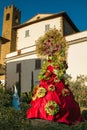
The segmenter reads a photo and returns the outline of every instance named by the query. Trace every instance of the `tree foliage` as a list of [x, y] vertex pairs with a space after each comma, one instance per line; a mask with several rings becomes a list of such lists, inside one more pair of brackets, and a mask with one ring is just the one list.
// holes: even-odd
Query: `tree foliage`
[[71, 76], [70, 78], [69, 76], [70, 87], [74, 95], [76, 101], [79, 103], [80, 107], [86, 107], [87, 109], [87, 76], [83, 75], [78, 75], [80, 76], [77, 76], [76, 80], [72, 80]]

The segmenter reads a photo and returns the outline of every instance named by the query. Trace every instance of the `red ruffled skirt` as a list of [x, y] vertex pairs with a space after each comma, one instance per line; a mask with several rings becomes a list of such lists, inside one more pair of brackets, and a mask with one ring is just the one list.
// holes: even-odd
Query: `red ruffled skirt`
[[75, 100], [74, 100], [72, 92], [66, 87], [62, 81], [58, 82], [54, 82], [51, 78], [51, 81], [49, 81], [41, 80], [39, 85], [34, 92], [33, 97], [32, 95], [31, 107], [27, 110], [26, 115], [27, 119], [28, 118], [36, 119], [34, 118], [48, 120], [58, 122], [64, 123], [69, 125], [76, 124], [84, 120], [83, 119], [83, 118], [80, 112], [80, 110], [79, 106]]

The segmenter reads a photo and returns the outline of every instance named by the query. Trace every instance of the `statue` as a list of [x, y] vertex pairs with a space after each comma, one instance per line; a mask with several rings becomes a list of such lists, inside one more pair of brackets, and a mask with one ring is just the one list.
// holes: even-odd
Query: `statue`
[[36, 49], [38, 56], [45, 59], [43, 63], [41, 71], [39, 75], [40, 83], [35, 87], [34, 88], [32, 96], [31, 107], [27, 110], [26, 115], [27, 118], [32, 119], [40, 119], [58, 122], [67, 124], [68, 125], [72, 125], [77, 124], [84, 120], [81, 114], [79, 105], [78, 104], [74, 99], [74, 97], [71, 91], [69, 86], [68, 81], [65, 75], [66, 75], [66, 69], [68, 68], [67, 61], [67, 56], [68, 44], [64, 37], [62, 37], [60, 33], [55, 29], [51, 29], [53, 30], [49, 30], [44, 36], [39, 38], [36, 43]]
[[12, 103], [13, 107], [17, 110], [20, 110], [20, 105], [19, 96], [17, 90], [16, 85], [14, 85], [14, 91]]

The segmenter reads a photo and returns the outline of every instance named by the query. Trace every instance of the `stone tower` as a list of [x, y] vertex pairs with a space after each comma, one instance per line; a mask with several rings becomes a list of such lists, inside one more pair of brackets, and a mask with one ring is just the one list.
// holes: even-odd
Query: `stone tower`
[[[2, 67], [3, 69], [4, 67], [4, 66], [6, 54], [10, 53], [14, 51], [16, 51], [16, 45], [17, 47], [16, 42], [16, 30], [13, 29], [13, 27], [18, 25], [20, 24], [21, 16], [21, 12], [18, 10], [20, 9], [18, 9], [13, 5], [6, 7], [4, 9], [3, 21], [2, 32], [2, 38], [7, 40], [6, 41], [5, 43], [4, 41], [4, 43], [0, 45], [0, 71]], [[0, 75], [0, 79], [2, 79], [1, 76], [5, 76], [4, 72], [3, 75]]]
[[6, 55], [7, 54], [16, 50], [16, 30], [13, 29], [13, 26], [16, 26], [20, 24], [21, 12], [18, 10], [20, 9], [18, 9], [13, 5], [6, 7], [4, 9], [3, 23], [2, 32], [2, 37], [3, 37], [9, 40], [9, 41], [4, 44], [1, 45], [1, 58], [0, 62], [4, 63], [4, 62]]

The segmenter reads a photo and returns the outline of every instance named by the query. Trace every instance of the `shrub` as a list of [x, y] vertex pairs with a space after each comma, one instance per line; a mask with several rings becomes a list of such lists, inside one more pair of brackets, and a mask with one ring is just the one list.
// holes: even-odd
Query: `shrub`
[[82, 110], [82, 114], [86, 121], [87, 119], [87, 109], [85, 110], [86, 109]]
[[4, 106], [9, 107], [7, 106], [12, 106], [12, 92], [10, 90], [2, 91], [4, 90], [0, 91], [0, 107]]
[[[86, 130], [87, 128], [87, 121], [81, 123], [75, 126], [70, 126], [60, 123], [47, 121], [47, 120], [36, 119], [35, 121], [35, 119], [29, 120], [31, 119], [26, 119], [26, 110], [30, 107], [29, 103], [31, 99], [31, 93], [28, 94], [28, 98], [24, 93], [21, 97], [21, 106], [20, 104], [21, 109], [20, 110], [16, 110], [16, 109], [12, 107], [12, 95], [13, 93], [9, 90], [5, 90], [7, 91], [1, 91], [0, 94], [0, 130]], [[84, 111], [83, 109], [82, 113], [86, 120], [87, 120], [87, 111]]]

